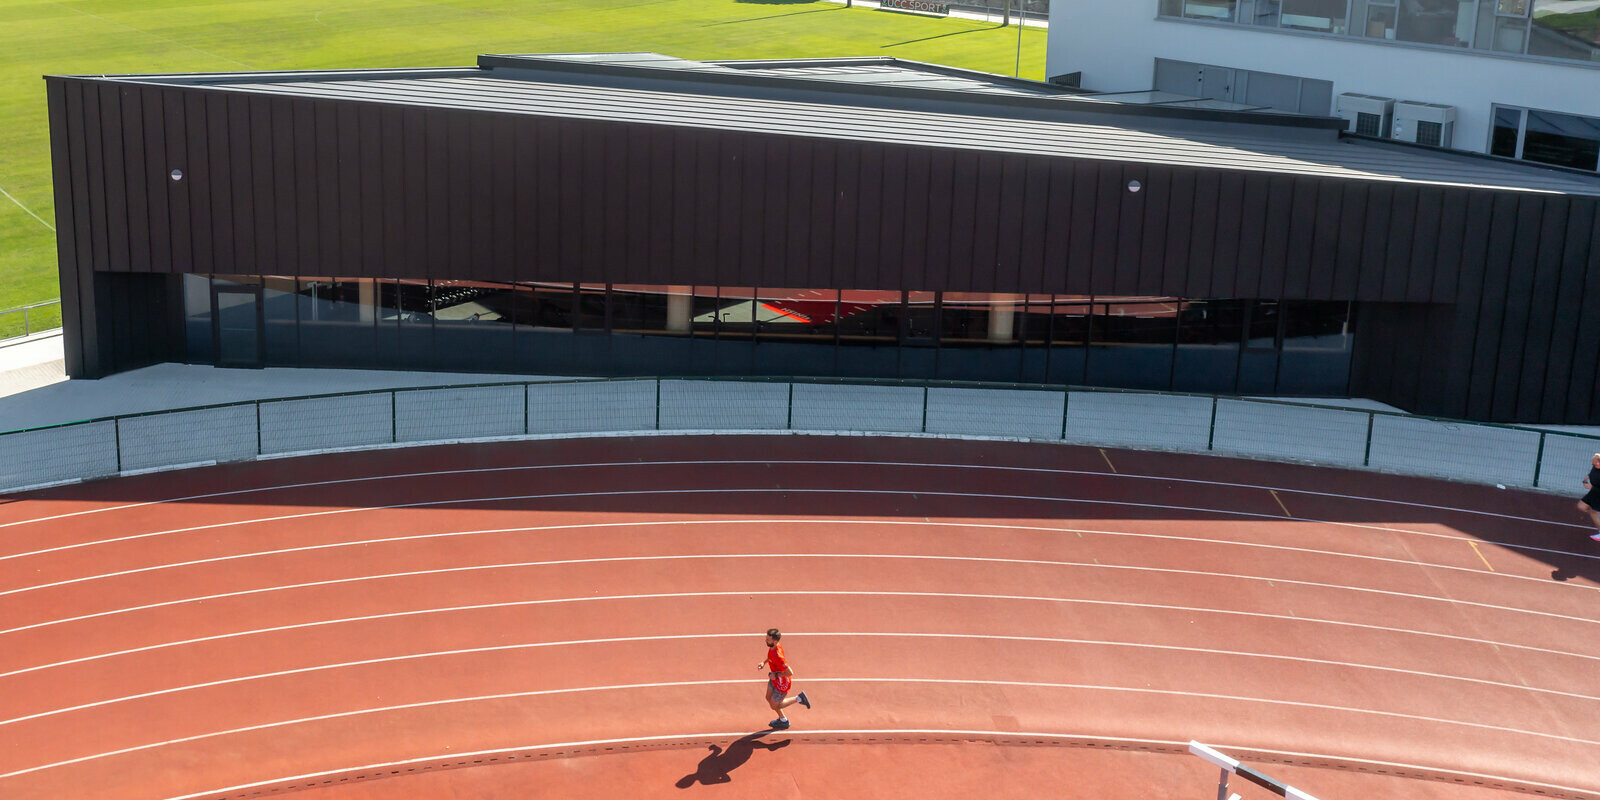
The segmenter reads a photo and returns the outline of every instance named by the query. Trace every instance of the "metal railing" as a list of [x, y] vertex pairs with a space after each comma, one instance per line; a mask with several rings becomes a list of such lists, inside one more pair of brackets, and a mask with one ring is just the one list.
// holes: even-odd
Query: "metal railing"
[[118, 416], [0, 433], [0, 491], [144, 471], [292, 454], [485, 439], [704, 432], [834, 433], [991, 438], [1179, 451], [1393, 472], [1504, 486], [1576, 492], [1600, 443], [1595, 436], [1278, 400], [1072, 387], [929, 381], [761, 378], [618, 378], [436, 386], [278, 398]]
[[53, 329], [62, 327], [60, 298], [26, 305], [0, 311], [0, 342], [11, 339], [27, 336], [40, 331]]

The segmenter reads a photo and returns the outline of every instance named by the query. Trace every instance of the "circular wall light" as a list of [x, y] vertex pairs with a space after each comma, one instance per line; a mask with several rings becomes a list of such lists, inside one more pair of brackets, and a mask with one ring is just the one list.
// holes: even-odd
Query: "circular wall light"
[[184, 175], [183, 170], [175, 168], [171, 170], [170, 175], [171, 180], [175, 182], [183, 180]]
[[1134, 193], [1138, 193], [1142, 188], [1142, 183], [1138, 180], [1129, 180], [1127, 187], [1129, 192]]

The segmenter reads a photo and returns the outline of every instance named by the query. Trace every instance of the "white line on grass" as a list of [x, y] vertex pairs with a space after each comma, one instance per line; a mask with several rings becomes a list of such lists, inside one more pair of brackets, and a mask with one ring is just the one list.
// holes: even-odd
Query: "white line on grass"
[[16, 205], [51, 231], [55, 232], [56, 228], [30, 209], [14, 196], [9, 193], [2, 187], [0, 187], [0, 194], [2, 194]]

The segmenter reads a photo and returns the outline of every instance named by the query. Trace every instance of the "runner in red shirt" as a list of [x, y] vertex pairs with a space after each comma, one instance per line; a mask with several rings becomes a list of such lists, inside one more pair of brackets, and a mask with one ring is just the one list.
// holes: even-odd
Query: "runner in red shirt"
[[772, 728], [781, 730], [790, 727], [790, 722], [784, 714], [783, 709], [797, 702], [809, 709], [812, 705], [804, 691], [791, 699], [787, 695], [791, 687], [793, 672], [787, 661], [783, 648], [780, 644], [781, 633], [777, 628], [767, 630], [765, 642], [769, 649], [766, 659], [758, 664], [758, 669], [766, 669], [769, 673], [769, 683], [766, 693], [769, 706], [780, 715], [768, 724]]

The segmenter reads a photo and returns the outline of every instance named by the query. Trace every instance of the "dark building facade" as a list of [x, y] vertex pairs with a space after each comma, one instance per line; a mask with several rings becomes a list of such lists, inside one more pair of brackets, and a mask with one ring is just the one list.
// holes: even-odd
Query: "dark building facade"
[[783, 63], [483, 56], [475, 69], [48, 78], [68, 374], [91, 378], [166, 360], [234, 366], [327, 366], [582, 375], [824, 375], [1036, 382], [1241, 394], [1368, 397], [1422, 413], [1474, 419], [1579, 424], [1600, 423], [1600, 181], [1590, 176], [1342, 136], [1337, 121], [1211, 108], [1204, 102], [1118, 103], [1046, 86], [881, 60]]

